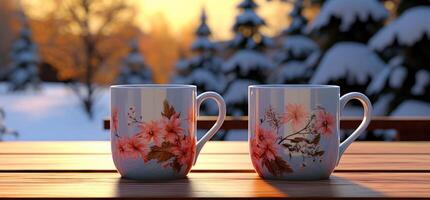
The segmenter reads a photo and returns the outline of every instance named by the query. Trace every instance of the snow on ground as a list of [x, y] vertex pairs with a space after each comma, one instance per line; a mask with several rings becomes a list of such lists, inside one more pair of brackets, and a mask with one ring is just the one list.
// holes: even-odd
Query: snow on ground
[[365, 22], [369, 20], [369, 17], [376, 21], [381, 21], [385, 20], [388, 16], [388, 12], [381, 3], [376, 0], [330, 0], [325, 3], [321, 10], [319, 14], [315, 19], [310, 26], [309, 31], [317, 30], [325, 26], [329, 23], [332, 16], [340, 19], [341, 21], [340, 27], [339, 27], [341, 31], [348, 31], [352, 24], [354, 24], [357, 20]]
[[394, 44], [395, 39], [400, 45], [411, 46], [423, 38], [424, 35], [427, 35], [427, 38], [430, 38], [430, 25], [429, 21], [430, 17], [430, 7], [426, 6], [421, 6], [413, 8], [407, 10], [399, 17], [386, 26], [385, 26], [371, 38], [369, 42], [369, 46], [373, 49], [380, 51]]
[[336, 44], [331, 48], [327, 52], [322, 59], [322, 60], [310, 82], [313, 84], [327, 84], [331, 80], [336, 80], [342, 78], [346, 78], [350, 84], [357, 83], [363, 85], [367, 83], [369, 76], [372, 81], [374, 77], [378, 75], [378, 73], [386, 67], [385, 63], [373, 52], [367, 48], [364, 44], [352, 42], [342, 42]]
[[[102, 129], [102, 120], [109, 116], [109, 88], [102, 89], [101, 96], [97, 99], [95, 107], [96, 112], [93, 121], [89, 120], [75, 94], [68, 87], [63, 84], [55, 83], [41, 84], [41, 91], [24, 92], [16, 93], [8, 93], [6, 85], [2, 83], [0, 86], [0, 106], [5, 110], [6, 116], [5, 123], [8, 128], [18, 131], [19, 135], [17, 140], [108, 140], [110, 137], [109, 132]], [[15, 140], [15, 137], [6, 136], [4, 140]]]

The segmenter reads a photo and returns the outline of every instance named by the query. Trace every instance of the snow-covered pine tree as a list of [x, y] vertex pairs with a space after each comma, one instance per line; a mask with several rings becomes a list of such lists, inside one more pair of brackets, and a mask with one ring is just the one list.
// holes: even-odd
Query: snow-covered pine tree
[[420, 6], [430, 6], [430, 1], [428, 0], [412, 0], [414, 1], [408, 0], [400, 0], [400, 1], [396, 10], [397, 15], [399, 16], [405, 11], [413, 7]]
[[274, 55], [274, 60], [278, 67], [271, 74], [268, 80], [271, 83], [288, 84], [307, 83], [312, 75], [314, 67], [320, 56], [320, 53], [318, 45], [306, 35], [305, 30], [307, 24], [307, 20], [302, 13], [304, 7], [303, 0], [297, 0], [293, 1], [286, 1], [294, 5], [292, 10], [289, 14], [291, 21], [290, 25], [282, 31], [281, 38], [283, 39], [283, 43], [279, 51]]
[[139, 84], [152, 83], [152, 74], [149, 68], [146, 64], [144, 58], [141, 54], [139, 50], [139, 44], [138, 40], [132, 40], [130, 44], [130, 49], [129, 53], [123, 60], [123, 64], [120, 70], [117, 80], [117, 84]]
[[[199, 93], [207, 91], [211, 91], [222, 92], [225, 86], [224, 76], [221, 71], [222, 59], [215, 55], [217, 49], [216, 45], [210, 39], [211, 31], [207, 23], [207, 17], [205, 9], [203, 9], [200, 18], [200, 23], [195, 32], [196, 38], [192, 44], [191, 49], [194, 55], [189, 59], [180, 59], [176, 65], [177, 69], [177, 75], [173, 78], [173, 82], [187, 84], [196, 85]], [[207, 102], [202, 105], [200, 113], [203, 115], [215, 115], [218, 111], [217, 104]]]
[[343, 41], [352, 41], [362, 43], [366, 43], [384, 24], [385, 19], [388, 17], [388, 12], [384, 7], [382, 3], [377, 0], [331, 0], [324, 3], [319, 14], [310, 25], [309, 30], [311, 36], [319, 45], [322, 50], [325, 51], [338, 42]]
[[38, 89], [40, 82], [38, 71], [38, 66], [40, 61], [38, 53], [36, 44], [32, 41], [31, 34], [31, 30], [25, 15], [21, 10], [20, 15], [22, 23], [22, 27], [18, 39], [13, 43], [11, 55], [11, 64], [5, 78], [9, 84], [9, 90], [14, 91], [29, 89]]
[[260, 28], [265, 25], [265, 21], [259, 16], [255, 12], [258, 6], [253, 0], [244, 0], [237, 6], [241, 12], [236, 18], [233, 28], [235, 35], [228, 45], [236, 52], [223, 64], [222, 68], [226, 75], [228, 82], [227, 88], [224, 92], [224, 97], [227, 105], [228, 115], [243, 115], [247, 114], [247, 89], [248, 85], [265, 83], [269, 74], [275, 67], [273, 63], [266, 56], [263, 52], [266, 48], [272, 45], [272, 41], [267, 37], [260, 33]]
[[374, 78], [376, 73], [380, 72], [386, 65], [379, 57], [366, 46], [368, 39], [382, 26], [384, 21], [388, 16], [388, 12], [380, 2], [376, 0], [362, 0], [358, 1], [342, 0], [330, 0], [325, 3], [316, 19], [311, 23], [310, 28], [320, 46], [326, 52], [309, 83], [316, 84], [332, 84], [339, 85], [343, 93], [350, 91], [354, 91], [365, 92], [367, 86]]
[[312, 84], [331, 84], [340, 86], [342, 94], [351, 91], [365, 92], [367, 86], [376, 76], [380, 72], [386, 67], [385, 63], [377, 54], [372, 51], [364, 44], [353, 42], [339, 42], [328, 50], [323, 57], [310, 82]]
[[291, 22], [290, 24], [287, 28], [282, 31], [282, 35], [301, 35], [305, 34], [305, 29], [308, 22], [308, 21], [303, 15], [303, 11], [304, 7], [303, 0], [296, 0], [294, 1], [287, 1], [293, 3], [293, 8], [289, 14], [287, 15], [291, 18]]
[[389, 60], [390, 67], [379, 73], [375, 80], [368, 86], [367, 93], [377, 97], [375, 108], [381, 107], [377, 111], [382, 115], [392, 114], [393, 115], [426, 116], [430, 115], [430, 52], [427, 50], [430, 49], [430, 23], [427, 22], [430, 17], [430, 6], [418, 6], [406, 10], [396, 19], [379, 31], [369, 42], [370, 48], [381, 54], [384, 59]]

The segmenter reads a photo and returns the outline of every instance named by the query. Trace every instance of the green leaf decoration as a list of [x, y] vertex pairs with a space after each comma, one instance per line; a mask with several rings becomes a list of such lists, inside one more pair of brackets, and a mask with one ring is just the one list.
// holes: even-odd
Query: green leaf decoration
[[167, 100], [164, 100], [163, 103], [163, 110], [161, 114], [163, 116], [170, 119], [174, 114], [176, 114], [175, 108], [171, 105], [169, 103]]

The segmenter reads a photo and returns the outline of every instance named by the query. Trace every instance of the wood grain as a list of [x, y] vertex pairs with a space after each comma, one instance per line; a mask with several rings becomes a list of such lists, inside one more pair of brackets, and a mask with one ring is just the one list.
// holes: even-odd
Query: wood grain
[[124, 197], [198, 198], [238, 197], [242, 198], [261, 197], [285, 197], [296, 198], [329, 197], [408, 198], [417, 197], [430, 198], [430, 142], [356, 142], [347, 150], [335, 172], [329, 180], [302, 182], [294, 182], [274, 180], [263, 180], [254, 173], [248, 153], [248, 142], [208, 142], [188, 178], [174, 181], [142, 182], [121, 179], [115, 170], [110, 153], [110, 143], [106, 141], [100, 142], [10, 142], [0, 143], [0, 198], [79, 198], [103, 197], [107, 198]]
[[[3, 154], [110, 154], [110, 141], [93, 141], [65, 142], [61, 142], [0, 142], [0, 155]], [[430, 154], [430, 142], [372, 142], [356, 141], [347, 150], [344, 154]], [[248, 143], [243, 141], [211, 141], [206, 144], [202, 150], [201, 154], [248, 154]]]
[[[23, 154], [15, 155], [6, 155], [0, 155], [0, 172], [9, 171], [72, 171], [76, 170], [81, 171], [115, 171], [111, 156], [107, 154], [96, 155], [88, 154], [76, 155], [68, 154], [64, 155], [58, 154], [48, 155], [44, 154], [40, 155], [27, 155]], [[374, 155], [366, 154], [348, 154], [343, 156], [339, 165], [335, 170], [339, 172], [346, 171], [381, 171], [408, 172], [413, 171], [426, 172], [430, 172], [430, 155], [425, 155], [419, 154], [415, 155], [401, 154], [378, 154]], [[253, 168], [248, 154], [204, 154], [199, 156], [196, 165], [191, 169], [195, 172], [252, 172]]]
[[243, 198], [258, 197], [344, 197], [421, 197], [430, 198], [430, 174], [414, 173], [401, 173], [397, 174], [381, 173], [334, 173], [329, 180], [302, 182], [294, 182], [275, 180], [264, 180], [252, 173], [190, 173], [187, 179], [173, 180], [175, 181], [142, 182], [121, 179], [117, 173], [0, 173], [0, 197], [13, 198], [33, 197], [40, 198], [52, 198], [99, 197], [103, 198], [122, 197], [168, 197], [172, 198], [201, 197], [239, 197]]

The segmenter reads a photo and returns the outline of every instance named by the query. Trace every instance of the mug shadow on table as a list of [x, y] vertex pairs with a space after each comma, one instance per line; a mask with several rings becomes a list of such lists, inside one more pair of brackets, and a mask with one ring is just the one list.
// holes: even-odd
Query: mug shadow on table
[[159, 197], [164, 198], [187, 197], [192, 197], [192, 185], [188, 178], [173, 180], [154, 180], [146, 181], [148, 180], [143, 181], [126, 179], [122, 178], [118, 178], [116, 186], [116, 195], [120, 197]]
[[[294, 181], [272, 180], [268, 180], [260, 179], [273, 189], [281, 196], [296, 197], [381, 197], [385, 195], [378, 191], [377, 191], [355, 182], [338, 176], [332, 175], [329, 179], [325, 180], [311, 181]], [[258, 185], [262, 183], [256, 183]]]

